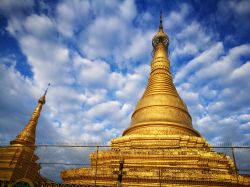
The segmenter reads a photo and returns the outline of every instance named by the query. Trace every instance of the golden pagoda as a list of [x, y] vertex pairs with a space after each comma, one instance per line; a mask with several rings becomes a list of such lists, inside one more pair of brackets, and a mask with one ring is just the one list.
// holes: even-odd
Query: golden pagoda
[[131, 124], [123, 133], [121, 137], [116, 138], [111, 141], [111, 148], [107, 150], [98, 150], [90, 155], [91, 162], [91, 166], [87, 168], [68, 169], [61, 172], [61, 176], [65, 184], [80, 184], [88, 186], [125, 186], [129, 187], [134, 186], [145, 186], [149, 187], [164, 186], [246, 186], [250, 185], [250, 179], [238, 174], [234, 163], [229, 157], [222, 153], [214, 152], [208, 142], [192, 127], [192, 119], [189, 113], [186, 105], [180, 97], [175, 87], [170, 70], [170, 63], [168, 54], [169, 38], [163, 30], [162, 21], [160, 17], [160, 23], [159, 30], [153, 38], [152, 42], [153, 48], [153, 56], [151, 64], [151, 71], [146, 89], [141, 99], [139, 100], [131, 118]]
[[14, 140], [10, 141], [10, 146], [0, 148], [0, 181], [2, 182], [7, 181], [13, 184], [20, 182], [21, 183], [27, 183], [31, 186], [38, 184], [44, 181], [44, 179], [39, 172], [41, 168], [39, 164], [35, 162], [40, 158], [34, 154], [35, 148], [35, 144], [36, 128], [42, 108], [45, 103], [45, 98], [47, 91], [47, 89], [44, 94], [38, 101], [38, 103], [29, 121], [23, 130], [18, 134]]

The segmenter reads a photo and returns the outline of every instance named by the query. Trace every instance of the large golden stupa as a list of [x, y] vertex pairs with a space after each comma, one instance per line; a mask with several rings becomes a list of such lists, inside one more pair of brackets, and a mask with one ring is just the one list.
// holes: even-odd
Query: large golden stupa
[[78, 184], [98, 186], [139, 186], [145, 186], [149, 187], [160, 186], [246, 186], [250, 185], [250, 179], [237, 174], [237, 170], [233, 162], [229, 157], [222, 153], [214, 152], [208, 142], [192, 127], [192, 119], [185, 104], [179, 95], [173, 83], [170, 68], [170, 62], [168, 56], [169, 37], [164, 33], [162, 25], [162, 18], [160, 22], [159, 30], [153, 38], [152, 42], [153, 48], [153, 56], [151, 64], [151, 71], [146, 89], [142, 97], [139, 101], [132, 115], [130, 126], [124, 131], [122, 136], [112, 140], [111, 149], [107, 150], [100, 150], [91, 154], [91, 166], [88, 168], [68, 169], [61, 172], [61, 176], [65, 184]]

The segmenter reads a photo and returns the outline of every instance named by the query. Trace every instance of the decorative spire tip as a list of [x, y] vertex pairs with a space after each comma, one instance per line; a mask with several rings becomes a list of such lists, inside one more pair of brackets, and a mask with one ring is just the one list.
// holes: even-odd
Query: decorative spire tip
[[39, 99], [38, 103], [45, 104], [45, 97], [49, 88], [49, 86], [52, 84], [48, 83], [47, 89], [45, 91], [44, 95]]
[[50, 85], [51, 85], [49, 82], [46, 90], [44, 94], [45, 97], [46, 95], [48, 90]]
[[160, 12], [160, 24], [159, 29], [162, 30], [163, 29], [162, 22], [162, 9]]

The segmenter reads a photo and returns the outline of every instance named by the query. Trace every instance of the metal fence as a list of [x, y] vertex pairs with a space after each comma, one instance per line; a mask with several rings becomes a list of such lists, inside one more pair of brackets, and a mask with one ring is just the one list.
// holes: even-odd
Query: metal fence
[[[110, 146], [102, 145], [63, 145], [50, 145], [42, 144], [40, 145], [36, 145], [36, 149], [35, 154], [40, 158], [37, 162], [41, 167], [41, 173], [43, 176], [56, 182], [58, 185], [63, 182], [60, 176], [60, 172], [63, 170], [76, 168], [89, 167], [91, 166], [89, 154], [96, 153], [97, 157], [95, 160], [96, 163], [92, 163], [92, 168], [94, 164], [96, 171], [96, 179], [98, 176], [99, 171], [98, 154], [103, 150], [108, 150], [112, 148]], [[243, 175], [250, 175], [250, 146], [212, 146], [212, 150], [216, 152], [220, 152], [224, 153], [229, 156], [234, 163], [237, 173]], [[157, 182], [161, 187], [161, 183], [164, 183], [164, 177], [161, 176], [161, 168], [154, 168], [156, 170], [158, 169], [159, 177]], [[161, 151], [163, 152], [174, 148], [154, 148], [154, 151]], [[115, 180], [118, 180], [119, 176], [119, 162], [118, 166], [115, 172], [113, 173], [117, 174]], [[126, 180], [126, 172], [123, 179]], [[123, 167], [126, 168], [126, 162]], [[6, 146], [0, 146], [3, 147], [8, 147]], [[199, 181], [196, 182], [199, 184]]]

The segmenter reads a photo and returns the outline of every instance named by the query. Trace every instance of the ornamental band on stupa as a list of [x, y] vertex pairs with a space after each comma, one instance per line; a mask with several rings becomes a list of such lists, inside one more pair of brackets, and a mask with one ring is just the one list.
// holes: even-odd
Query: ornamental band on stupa
[[214, 152], [208, 142], [192, 127], [192, 119], [185, 104], [179, 95], [173, 83], [168, 55], [169, 38], [163, 30], [162, 21], [161, 17], [160, 22], [159, 30], [153, 38], [152, 42], [153, 48], [153, 56], [151, 64], [151, 72], [148, 80], [148, 84], [142, 97], [138, 102], [134, 112], [132, 114], [130, 126], [124, 131], [122, 136], [112, 140], [111, 149], [107, 150], [100, 150], [91, 154], [91, 166], [88, 168], [68, 169], [61, 172], [61, 176], [65, 184], [77, 184], [99, 186], [120, 186], [119, 181], [117, 184], [117, 174], [122, 175], [122, 186], [159, 186], [159, 177], [161, 186], [250, 186], [250, 178], [239, 175], [233, 161], [229, 157], [222, 153]]

